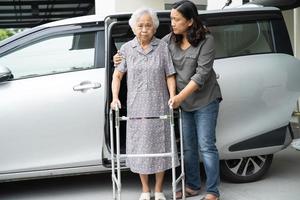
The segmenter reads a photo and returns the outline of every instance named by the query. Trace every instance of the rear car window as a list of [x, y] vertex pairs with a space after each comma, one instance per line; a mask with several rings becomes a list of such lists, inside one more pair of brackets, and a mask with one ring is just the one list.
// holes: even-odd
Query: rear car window
[[214, 26], [210, 26], [209, 29], [212, 33], [215, 39], [216, 54], [216, 58], [221, 58], [237, 56], [256, 54], [269, 53], [275, 52], [273, 41], [271, 23], [268, 21], [256, 21], [258, 22], [253, 22], [238, 24], [220, 25]]

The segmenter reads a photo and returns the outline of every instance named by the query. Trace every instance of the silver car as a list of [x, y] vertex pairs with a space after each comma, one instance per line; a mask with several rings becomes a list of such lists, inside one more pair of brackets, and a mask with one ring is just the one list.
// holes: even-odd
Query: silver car
[[[0, 181], [4, 181], [110, 171], [110, 161], [109, 114], [109, 103], [111, 99], [111, 76], [114, 69], [111, 58], [122, 44], [134, 37], [128, 24], [130, 13], [103, 17], [89, 16], [58, 21], [33, 28], [20, 33], [0, 43], [0, 156]], [[214, 66], [223, 95], [217, 127], [217, 145], [220, 153], [222, 177], [235, 182], [246, 182], [258, 180], [267, 172], [272, 162], [273, 154], [287, 147], [295, 136], [290, 127], [290, 120], [300, 94], [300, 61], [293, 57], [293, 53], [287, 30], [280, 10], [273, 8], [241, 8], [218, 11], [205, 11], [199, 15], [215, 37], [216, 47], [216, 58]], [[169, 12], [159, 12], [160, 26], [157, 32], [157, 37], [161, 38], [170, 31]], [[122, 85], [121, 99], [124, 109], [120, 111], [126, 116], [126, 81]], [[125, 148], [125, 123], [121, 128], [122, 152]]]

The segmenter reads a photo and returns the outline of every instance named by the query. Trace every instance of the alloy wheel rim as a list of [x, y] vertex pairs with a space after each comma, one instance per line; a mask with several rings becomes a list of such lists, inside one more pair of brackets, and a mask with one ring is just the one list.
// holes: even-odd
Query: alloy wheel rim
[[257, 173], [262, 169], [266, 162], [267, 157], [266, 155], [263, 155], [259, 156], [245, 157], [240, 159], [226, 160], [225, 163], [229, 170], [234, 174], [238, 176], [250, 176]]

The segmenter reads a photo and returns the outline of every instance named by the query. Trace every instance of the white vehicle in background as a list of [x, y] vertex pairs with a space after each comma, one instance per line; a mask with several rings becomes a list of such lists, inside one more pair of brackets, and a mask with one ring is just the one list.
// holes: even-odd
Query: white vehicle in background
[[[133, 34], [128, 24], [130, 13], [112, 15], [107, 17], [89, 16], [59, 21], [36, 27], [18, 34], [0, 43], [0, 161], [0, 181], [5, 181], [76, 174], [106, 172], [110, 170], [109, 107], [111, 99], [111, 77], [113, 70], [112, 57], [121, 45], [132, 38]], [[217, 145], [220, 153], [222, 177], [235, 182], [246, 182], [258, 180], [267, 172], [272, 162], [273, 154], [284, 149], [298, 136], [294, 135], [290, 125], [291, 116], [300, 95], [300, 61], [294, 58], [289, 36], [280, 10], [273, 8], [242, 8], [219, 11], [209, 11], [201, 12], [200, 17], [215, 37], [216, 49], [216, 57], [214, 68], [219, 77], [219, 81], [224, 99], [221, 104], [217, 128]], [[157, 37], [161, 38], [170, 31], [169, 12], [159, 12], [160, 25], [157, 32]], [[121, 100], [123, 104], [121, 112], [126, 116], [126, 82], [122, 83]], [[122, 150], [125, 151], [125, 124], [121, 129]]]

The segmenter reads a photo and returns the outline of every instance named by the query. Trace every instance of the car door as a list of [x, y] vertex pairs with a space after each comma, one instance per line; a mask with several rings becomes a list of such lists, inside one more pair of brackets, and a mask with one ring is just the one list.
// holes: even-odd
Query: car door
[[98, 165], [102, 163], [102, 151], [104, 122], [105, 90], [104, 45], [104, 30], [100, 27], [88, 27], [74, 26], [74, 28], [57, 28], [53, 31], [49, 30], [23, 38], [19, 41], [11, 41], [14, 47], [0, 55], [0, 65], [9, 68], [14, 76], [13, 80], [0, 83], [0, 123], [1, 127], [0, 138], [0, 174], [56, 169], [69, 169], [75, 167], [85, 167]]
[[296, 59], [292, 55], [292, 50], [284, 22], [280, 13], [276, 9], [261, 13], [241, 12], [237, 14], [233, 12], [232, 16], [227, 15], [226, 20], [220, 20], [223, 16], [216, 17], [211, 19], [209, 28], [215, 39], [216, 59], [214, 63], [214, 68], [219, 76], [218, 81], [222, 91], [223, 100], [220, 107], [217, 130], [217, 143], [221, 159], [234, 159], [246, 156], [270, 154], [283, 149], [290, 139], [288, 127], [295, 104], [299, 96], [298, 89], [292, 86], [297, 83], [297, 75], [299, 70]]

